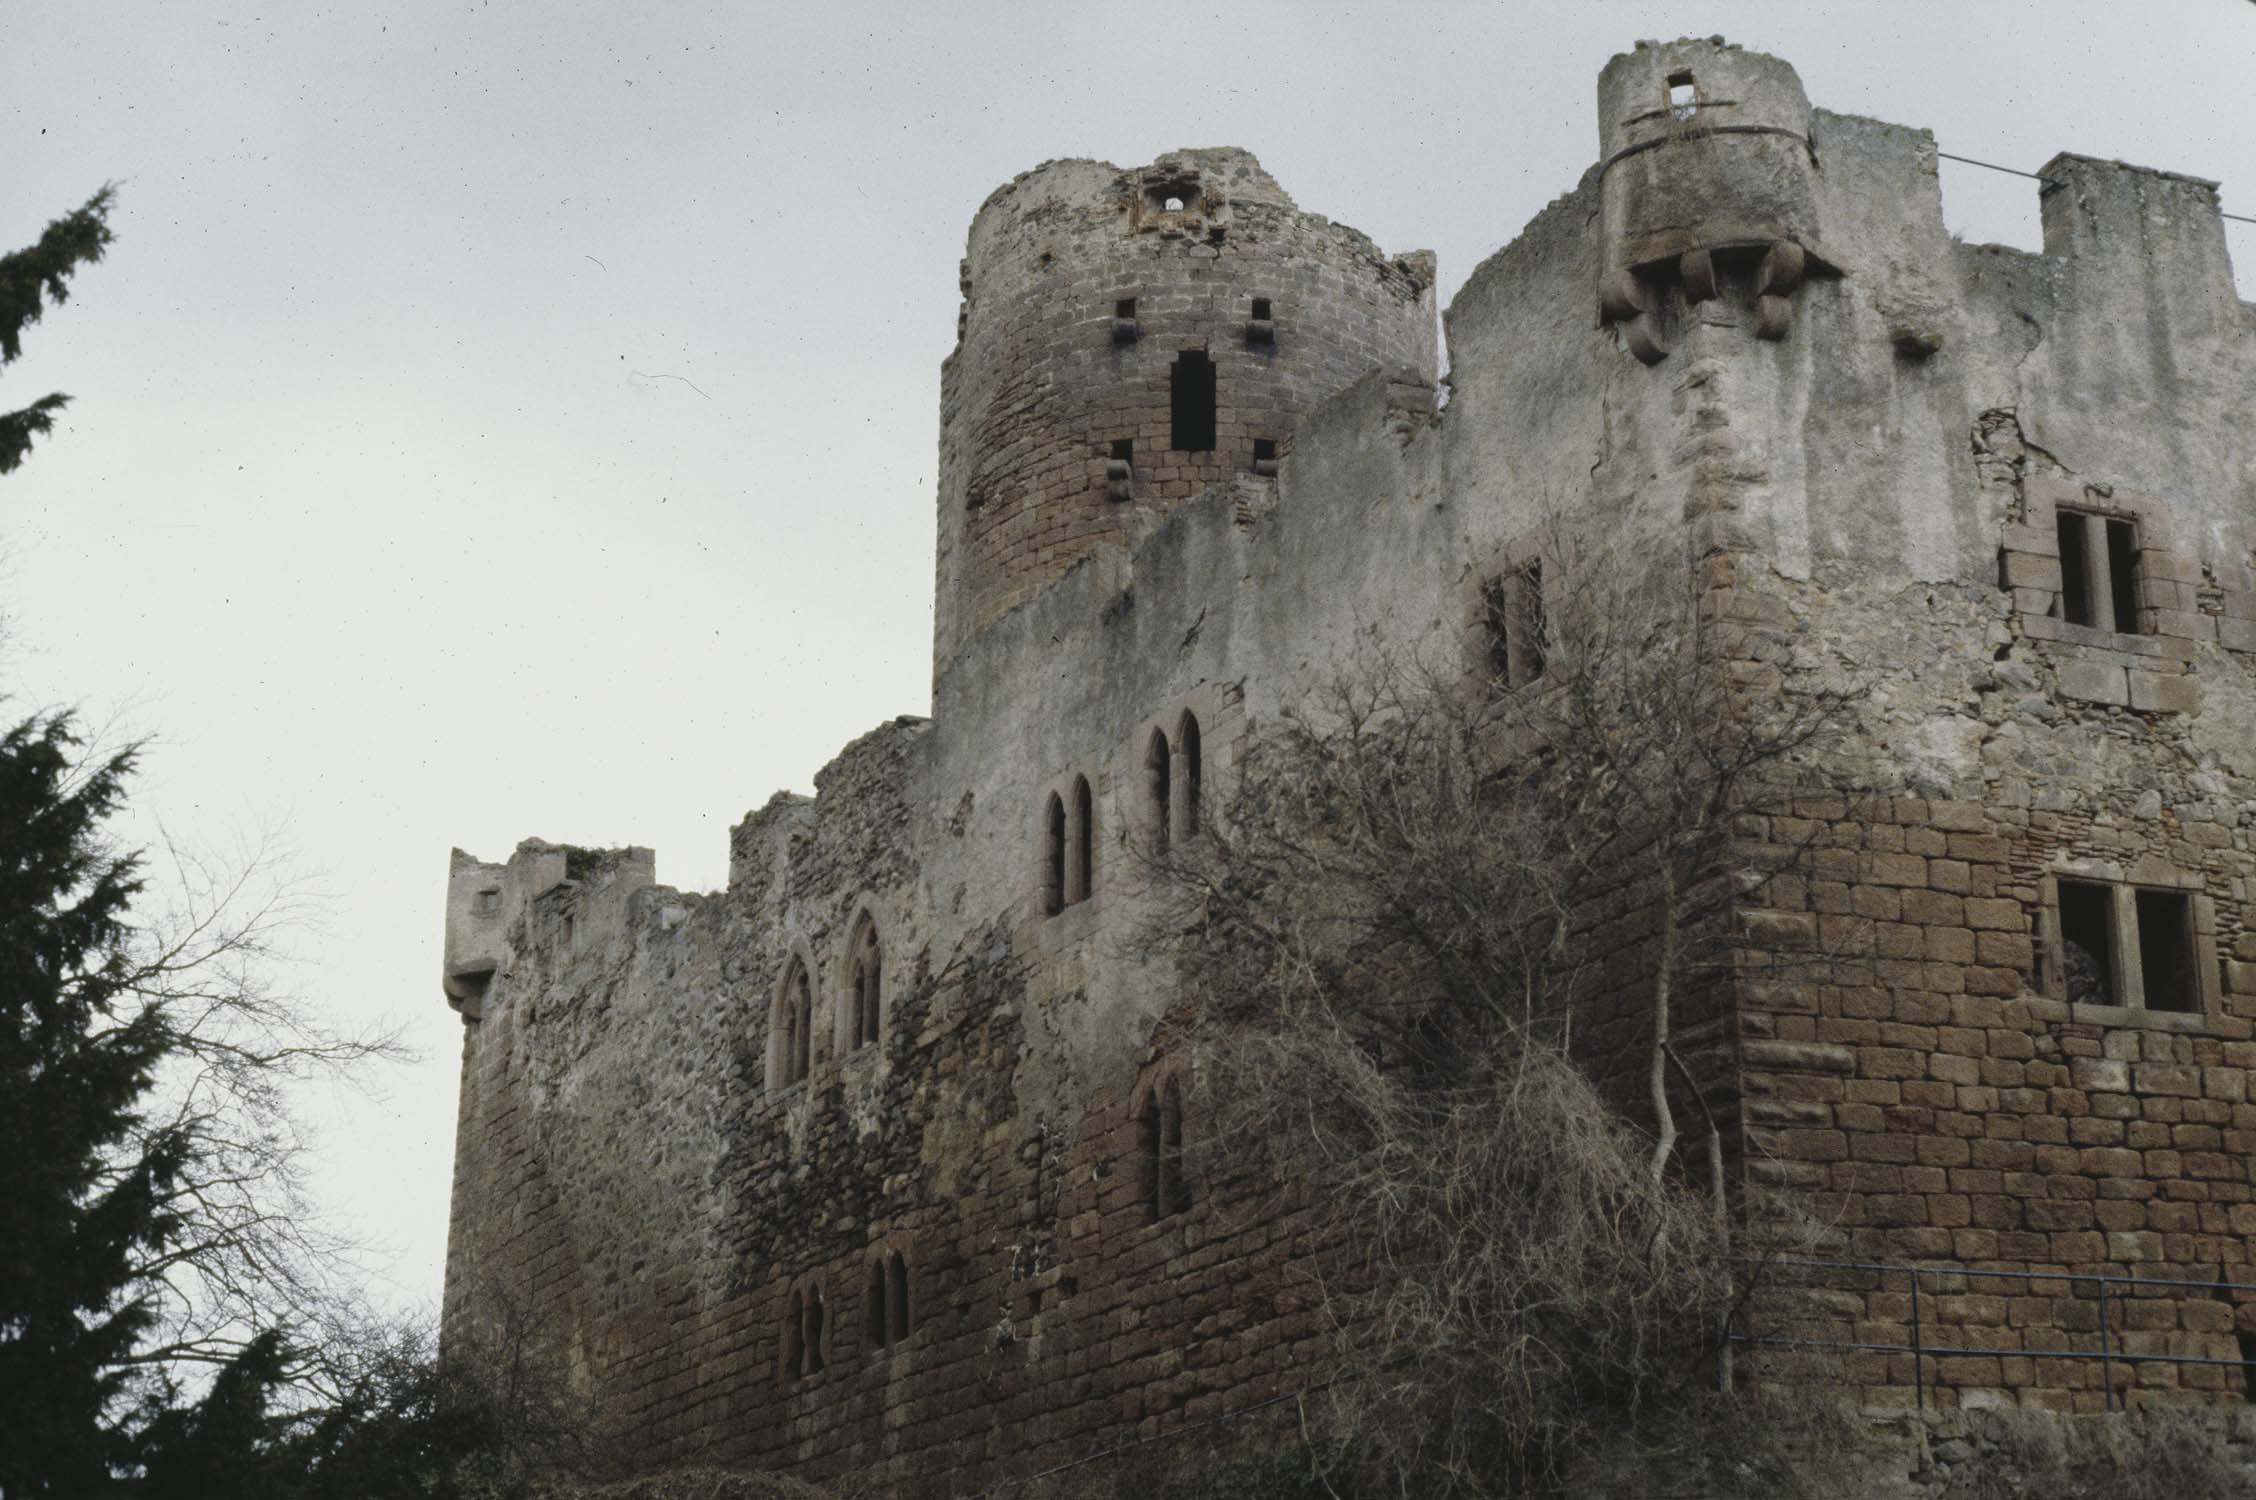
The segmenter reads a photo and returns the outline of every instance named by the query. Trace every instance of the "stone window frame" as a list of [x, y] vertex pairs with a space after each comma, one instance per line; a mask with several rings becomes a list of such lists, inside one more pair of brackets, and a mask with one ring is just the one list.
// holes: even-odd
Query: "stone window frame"
[[[2129, 863], [2067, 856], [2054, 861], [2039, 878], [2038, 942], [2039, 992], [2027, 998], [2031, 1013], [2041, 1019], [2141, 1029], [2189, 1032], [2207, 1031], [2225, 1013], [2215, 905], [2202, 875], [2151, 857]], [[2139, 951], [2135, 893], [2143, 888], [2187, 896], [2192, 920], [2193, 978], [2198, 1004], [2193, 1010], [2150, 1010], [2143, 1004], [2143, 978], [2130, 958]], [[2070, 1002], [2065, 994], [2065, 957], [2057, 887], [2062, 880], [2109, 887], [2119, 989], [2126, 1003], [2107, 1005]]]
[[832, 1366], [835, 1349], [835, 1321], [821, 1271], [813, 1271], [796, 1278], [783, 1289], [777, 1326], [775, 1375], [779, 1386], [787, 1388], [817, 1379]]
[[[2118, 487], [2035, 474], [2023, 482], [2022, 518], [2003, 527], [1999, 556], [1999, 584], [2010, 596], [2021, 634], [2054, 664], [2058, 694], [2069, 699], [2152, 712], [2192, 712], [2199, 708], [2198, 684], [2190, 674], [2198, 643], [2220, 639], [2217, 620], [2199, 610], [2203, 571], [2197, 558], [2177, 547], [2173, 508], [2161, 497]], [[2068, 623], [2055, 613], [2062, 608], [2062, 575], [2057, 522], [2062, 510], [2133, 524], [2137, 536], [2134, 591], [2139, 617], [2131, 631]]]
[[[1146, 842], [1146, 852], [1155, 856], [1182, 842], [1197, 837], [1209, 824], [1212, 780], [1207, 757], [1208, 732], [1199, 710], [1212, 696], [1202, 689], [1141, 723], [1129, 743], [1139, 794], [1136, 828]], [[1165, 757], [1165, 806], [1159, 804], [1156, 772], [1161, 752]]]
[[[765, 1091], [772, 1095], [804, 1086], [827, 1056], [817, 1045], [823, 1028], [816, 1021], [826, 1014], [820, 979], [824, 971], [804, 938], [794, 937], [789, 943], [771, 991], [765, 1062]], [[806, 1012], [806, 1057], [804, 1070], [793, 1078], [786, 1052], [787, 991], [795, 974], [805, 974], [808, 993]]]
[[[836, 1003], [832, 1018], [833, 1052], [845, 1060], [861, 1055], [866, 1047], [882, 1053], [890, 1010], [890, 979], [898, 976], [887, 938], [889, 924], [878, 919], [876, 899], [866, 896], [856, 900], [843, 927], [836, 963]], [[860, 939], [865, 926], [872, 936], [876, 950], [878, 987], [875, 1035], [865, 1040], [856, 1033], [856, 969]]]
[[1147, 1068], [1130, 1095], [1127, 1116], [1128, 1140], [1144, 1216], [1143, 1228], [1151, 1231], [1179, 1224], [1198, 1199], [1191, 1189], [1186, 1163], [1190, 1113], [1184, 1101], [1191, 1095], [1191, 1069], [1184, 1061], [1170, 1058]]
[[[1524, 535], [1498, 545], [1467, 571], [1461, 589], [1461, 612], [1467, 686], [1480, 694], [1518, 693], [1543, 681], [1558, 653], [1557, 634], [1551, 623], [1559, 619], [1564, 601], [1564, 582], [1558, 560], [1537, 535]], [[1512, 631], [1509, 610], [1500, 622], [1494, 604], [1494, 592], [1532, 574], [1538, 583], [1535, 618], [1540, 634], [1532, 672], [1522, 668], [1530, 658], [1529, 644]], [[1504, 627], [1502, 673], [1496, 640], [1499, 623]], [[1525, 599], [1512, 601], [1517, 608], [1525, 610]]]
[[[1104, 862], [1097, 858], [1106, 819], [1102, 810], [1104, 781], [1099, 766], [1079, 765], [1068, 768], [1040, 789], [1035, 800], [1033, 909], [1037, 921], [1053, 920], [1077, 909], [1093, 906], [1104, 890]], [[1053, 798], [1064, 813], [1064, 834], [1062, 856], [1056, 852], [1049, 822]], [[1053, 868], [1053, 861], [1062, 857], [1063, 869]]]
[[[890, 1359], [903, 1353], [923, 1327], [917, 1290], [919, 1262], [912, 1236], [903, 1231], [874, 1238], [864, 1253], [861, 1322], [864, 1356], [874, 1360]], [[873, 1280], [883, 1285], [886, 1297], [881, 1309], [885, 1332], [881, 1338], [872, 1338], [870, 1301]], [[900, 1276], [897, 1290], [892, 1271], [898, 1265]], [[896, 1313], [902, 1326], [895, 1330]]]

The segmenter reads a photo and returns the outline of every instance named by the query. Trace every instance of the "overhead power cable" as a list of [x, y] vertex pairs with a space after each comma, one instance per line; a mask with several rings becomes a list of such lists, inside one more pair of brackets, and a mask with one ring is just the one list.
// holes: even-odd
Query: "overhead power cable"
[[[1936, 155], [1940, 158], [2038, 181], [2049, 186], [2060, 185], [2038, 173], [2025, 171], [1973, 158], [1942, 151], [1938, 149]], [[2256, 224], [2256, 218], [2230, 213], [2222, 213], [2221, 217], [2239, 222]]]

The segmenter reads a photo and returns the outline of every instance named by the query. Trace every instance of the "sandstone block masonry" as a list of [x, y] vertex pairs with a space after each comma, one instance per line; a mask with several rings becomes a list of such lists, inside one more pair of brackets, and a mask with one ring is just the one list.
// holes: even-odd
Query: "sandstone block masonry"
[[[942, 1493], [1225, 1414], [1318, 1377], [1319, 1329], [1292, 1271], [1325, 1250], [1290, 1197], [1234, 1214], [1256, 1186], [1185, 1171], [1203, 1116], [1170, 953], [1135, 939], [1149, 906], [1134, 848], [1211, 829], [1264, 727], [1365, 645], [1477, 654], [1476, 603], [1561, 588], [1527, 546], [1553, 511], [1690, 573], [1743, 682], [1776, 696], [1857, 681], [1856, 749], [1889, 796], [1799, 809], [1740, 835], [1815, 848], [1809, 869], [1751, 895], [1744, 920], [1785, 961], [1823, 954], [1822, 979], [1740, 983], [1698, 1017], [1700, 1086], [1731, 1123], [1735, 1177], [1807, 1193], [1855, 1256], [1991, 1269], [2138, 1276], [2157, 1285], [2107, 1312], [2113, 1348], [2216, 1360], [2114, 1368], [2112, 1399], [2237, 1399], [2256, 1346], [2256, 1207], [2256, 841], [2256, 315], [2234, 295], [2214, 184], [2066, 154], [2042, 169], [2043, 253], [1959, 244], [1944, 231], [1929, 135], [1811, 106], [1784, 62], [1691, 40], [1638, 46], [1600, 79], [1600, 163], [1471, 275], [1446, 313], [1450, 400], [1435, 400], [1430, 266], [1299, 211], [1243, 151], [1180, 151], [1142, 168], [1052, 162], [998, 192], [973, 223], [960, 346], [944, 372], [933, 716], [885, 723], [732, 831], [728, 888], [702, 896], [658, 886], [653, 855], [527, 842], [505, 862], [452, 861], [443, 982], [466, 1025], [445, 1327], [526, 1330], [650, 1459], [878, 1475], [903, 1491]], [[1921, 1367], [1931, 1400], [2087, 1409], [2112, 1398], [2093, 1365], [2046, 1358], [2098, 1333], [2090, 1301], [2043, 1281], [2023, 1295], [1951, 1294], [1921, 1315], [1974, 1352]], [[1900, 1282], [1832, 1292], [1819, 1331], [1887, 1344], [1907, 1322]], [[1909, 1359], [1875, 1354], [1851, 1373], [1876, 1400], [1911, 1400]], [[1598, 919], [1626, 940], [1609, 983], [1634, 988], [1635, 900]], [[1597, 1045], [1634, 1049], [1631, 1005]]]

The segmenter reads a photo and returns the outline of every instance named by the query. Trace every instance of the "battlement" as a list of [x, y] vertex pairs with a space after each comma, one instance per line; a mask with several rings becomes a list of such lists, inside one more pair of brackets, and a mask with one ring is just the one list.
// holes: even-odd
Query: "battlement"
[[595, 850], [529, 839], [520, 843], [505, 863], [486, 863], [458, 848], [450, 852], [442, 980], [446, 1000], [469, 1022], [482, 1019], [486, 995], [497, 975], [509, 972], [518, 956], [541, 951], [568, 955], [626, 930], [630, 897], [655, 883], [655, 852], [646, 848]]

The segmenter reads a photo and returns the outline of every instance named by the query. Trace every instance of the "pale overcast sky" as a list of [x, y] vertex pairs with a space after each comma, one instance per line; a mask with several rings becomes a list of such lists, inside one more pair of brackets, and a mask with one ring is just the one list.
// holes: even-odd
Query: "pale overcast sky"
[[[329, 896], [327, 925], [304, 934], [303, 986], [341, 1018], [398, 1017], [424, 1058], [382, 1078], [383, 1100], [323, 1106], [327, 1199], [388, 1258], [387, 1297], [435, 1298], [445, 1237], [460, 1030], [437, 985], [447, 849], [503, 858], [520, 837], [653, 845], [668, 883], [709, 890], [725, 880], [727, 826], [883, 718], [927, 708], [938, 365], [951, 346], [967, 221], [990, 189], [1048, 157], [1092, 156], [1134, 166], [1181, 145], [1250, 147], [1303, 206], [1362, 228], [1389, 250], [1437, 249], [1444, 296], [1596, 157], [1595, 74], [1637, 38], [1716, 33], [1795, 62], [1815, 104], [1933, 129], [1943, 149], [2032, 171], [2061, 148], [2224, 179], [2226, 210], [2256, 216], [2256, 6], [2242, 0], [1731, 4], [902, 4], [144, 3], [8, 0], [0, 8], [0, 246], [18, 247], [108, 179], [121, 182], [114, 249], [37, 328], [0, 388], [0, 407], [60, 388], [78, 397], [55, 436], [0, 487], [0, 679], [16, 710], [67, 701], [153, 737], [133, 823], [216, 849], [278, 821]], [[2038, 246], [2036, 183], [1944, 163], [1945, 218], [1965, 238]], [[2243, 294], [2256, 295], [2256, 225], [2230, 225]]]

